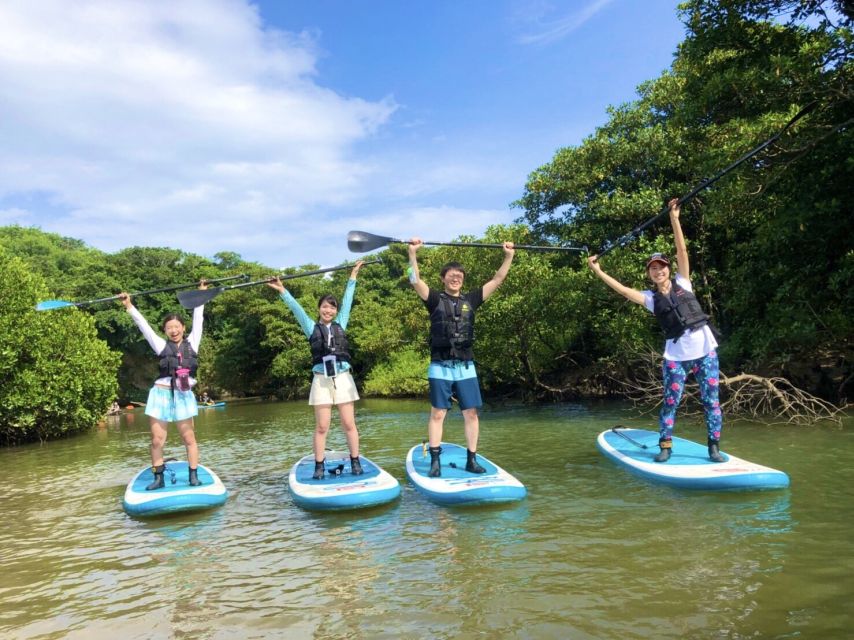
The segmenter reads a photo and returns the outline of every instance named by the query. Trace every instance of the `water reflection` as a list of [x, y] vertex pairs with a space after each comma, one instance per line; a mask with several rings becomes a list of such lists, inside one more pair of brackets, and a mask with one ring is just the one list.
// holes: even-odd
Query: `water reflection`
[[[365, 511], [316, 514], [297, 508], [287, 495], [286, 473], [310, 448], [313, 420], [304, 403], [237, 405], [200, 416], [197, 425], [204, 460], [229, 487], [229, 501], [219, 510], [154, 519], [132, 519], [121, 511], [121, 495], [133, 472], [145, 463], [148, 423], [123, 415], [118, 424], [61, 442], [0, 451], [0, 464], [10, 472], [0, 476], [1, 637], [20, 638], [400, 638], [500, 637], [505, 638], [585, 638], [844, 637], [853, 622], [849, 606], [854, 568], [849, 551], [851, 488], [854, 484], [854, 439], [849, 431], [776, 429], [741, 424], [729, 439], [735, 454], [786, 470], [792, 479], [790, 491], [737, 494], [696, 494], [642, 482], [605, 460], [595, 449], [595, 434], [615, 422], [632, 423], [614, 406], [493, 407], [483, 413], [481, 449], [525, 483], [530, 493], [523, 502], [473, 508], [445, 508], [431, 503], [409, 485], [402, 465], [406, 450], [425, 435], [426, 409], [423, 402], [371, 401], [359, 407], [364, 452], [398, 478], [404, 487], [400, 501]], [[459, 415], [449, 417], [449, 440], [462, 434]], [[329, 446], [343, 446], [343, 437], [333, 428]], [[170, 447], [181, 453], [180, 439], [170, 432]], [[794, 455], [808, 447], [815, 455]]]

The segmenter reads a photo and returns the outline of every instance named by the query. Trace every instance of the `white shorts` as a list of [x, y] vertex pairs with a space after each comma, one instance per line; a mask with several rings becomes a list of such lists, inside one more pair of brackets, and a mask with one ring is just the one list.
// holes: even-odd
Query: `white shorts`
[[309, 396], [309, 405], [334, 405], [358, 401], [359, 397], [353, 377], [349, 371], [340, 372], [335, 378], [327, 378], [322, 374], [315, 373]]

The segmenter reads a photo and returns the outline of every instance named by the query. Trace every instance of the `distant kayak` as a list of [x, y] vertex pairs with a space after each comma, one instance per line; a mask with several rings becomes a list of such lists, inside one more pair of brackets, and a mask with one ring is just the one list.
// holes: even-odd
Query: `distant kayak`
[[439, 504], [462, 506], [515, 501], [525, 498], [527, 491], [523, 484], [509, 473], [479, 453], [476, 460], [487, 471], [481, 475], [466, 471], [467, 451], [465, 447], [442, 442], [441, 477], [429, 477], [430, 457], [426, 447], [422, 444], [412, 447], [407, 454], [405, 463], [407, 476], [414, 486], [429, 499]]
[[205, 408], [216, 408], [223, 407], [227, 404], [224, 400], [219, 402], [212, 403], [206, 404], [198, 403], [198, 406], [200, 409]]
[[789, 476], [784, 472], [741, 459], [721, 451], [725, 461], [719, 464], [708, 459], [708, 446], [674, 436], [671, 459], [661, 464], [652, 460], [658, 453], [659, 433], [655, 431], [614, 427], [599, 434], [596, 445], [605, 456], [636, 475], [657, 482], [678, 488], [713, 491], [733, 491], [779, 489], [789, 487]]
[[228, 495], [225, 486], [215, 473], [203, 465], [198, 464], [198, 477], [203, 485], [194, 487], [188, 484], [188, 463], [184, 461], [170, 461], [165, 463], [164, 478], [166, 485], [162, 488], [151, 491], [144, 489], [155, 479], [150, 465], [136, 474], [126, 487], [122, 506], [129, 515], [138, 516], [154, 516], [177, 512], [190, 511], [212, 508], [225, 503]]
[[313, 454], [309, 454], [298, 461], [291, 470], [288, 479], [288, 489], [297, 505], [310, 510], [338, 510], [364, 508], [384, 504], [398, 498], [401, 490], [398, 481], [368, 458], [360, 455], [360, 461], [363, 471], [362, 475], [353, 475], [351, 469], [349, 451], [326, 451], [325, 476], [321, 481], [313, 479], [315, 459]]

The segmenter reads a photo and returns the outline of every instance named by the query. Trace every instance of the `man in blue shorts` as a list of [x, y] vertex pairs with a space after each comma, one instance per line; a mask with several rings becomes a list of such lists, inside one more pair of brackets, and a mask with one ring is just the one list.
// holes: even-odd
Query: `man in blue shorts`
[[452, 395], [457, 398], [463, 415], [467, 452], [466, 470], [473, 473], [482, 473], [486, 470], [478, 464], [476, 458], [479, 430], [478, 409], [482, 404], [472, 348], [474, 337], [474, 311], [505, 281], [515, 253], [513, 242], [503, 243], [504, 260], [492, 279], [479, 288], [462, 294], [465, 272], [463, 266], [456, 262], [450, 262], [443, 267], [440, 274], [444, 287], [442, 292], [431, 289], [420, 279], [416, 253], [424, 242], [419, 238], [412, 238], [409, 244], [410, 282], [430, 313], [431, 325], [430, 343], [431, 347], [431, 360], [428, 371], [431, 411], [428, 426], [429, 448], [431, 459], [430, 477], [441, 477], [440, 453], [444, 419], [451, 404]]

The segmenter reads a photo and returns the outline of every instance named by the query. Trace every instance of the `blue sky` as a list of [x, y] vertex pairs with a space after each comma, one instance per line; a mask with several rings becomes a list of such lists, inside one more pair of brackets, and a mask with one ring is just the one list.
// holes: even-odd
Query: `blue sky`
[[445, 241], [466, 234], [480, 235], [489, 224], [512, 222], [520, 213], [509, 205], [521, 195], [527, 175], [564, 146], [577, 144], [607, 120], [606, 107], [634, 100], [636, 86], [668, 69], [684, 32], [672, 0], [583, 0], [560, 2], [492, 0], [321, 0], [248, 2], [244, 0], [76, 0], [30, 0], [0, 5], [0, 225], [21, 224], [76, 238], [109, 253], [130, 246], [169, 246], [208, 256], [226, 250], [275, 268], [313, 263], [327, 266], [357, 257], [346, 248], [346, 231], [358, 229], [389, 236]]

